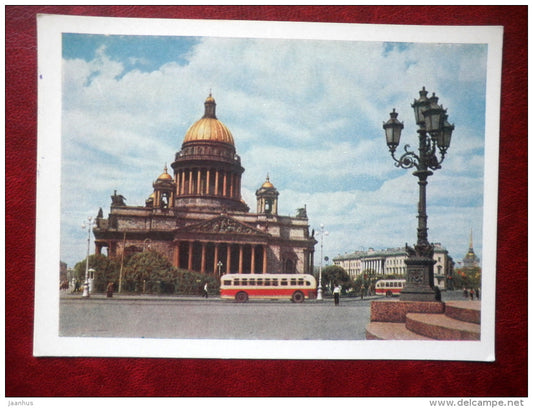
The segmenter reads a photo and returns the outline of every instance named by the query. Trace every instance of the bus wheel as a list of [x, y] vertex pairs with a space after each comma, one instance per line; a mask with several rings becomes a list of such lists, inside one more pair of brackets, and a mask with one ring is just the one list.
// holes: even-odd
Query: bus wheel
[[303, 293], [299, 291], [297, 291], [293, 293], [292, 297], [292, 301], [296, 303], [301, 303], [304, 301], [304, 297], [305, 298]]
[[386, 293], [387, 298], [388, 297], [392, 297], [392, 291], [388, 290]]
[[235, 300], [239, 303], [243, 303], [248, 301], [248, 296], [246, 292], [241, 292], [243, 291], [236, 293]]

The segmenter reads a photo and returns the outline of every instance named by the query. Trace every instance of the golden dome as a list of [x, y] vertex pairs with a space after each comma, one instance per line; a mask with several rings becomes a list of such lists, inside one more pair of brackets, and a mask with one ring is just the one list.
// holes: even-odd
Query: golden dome
[[216, 119], [212, 118], [206, 118], [204, 117], [193, 124], [185, 134], [184, 143], [194, 141], [216, 141], [234, 145], [234, 140], [232, 135], [228, 128], [223, 123]]
[[163, 173], [159, 176], [157, 180], [173, 180], [171, 175], [167, 173], [167, 166], [165, 165], [164, 169], [164, 173]]
[[216, 104], [215, 100], [210, 93], [204, 103], [205, 108], [205, 112], [203, 117], [192, 125], [185, 134], [184, 143], [195, 141], [214, 141], [226, 143], [234, 145], [234, 140], [232, 134], [226, 126], [216, 118], [216, 112], [215, 114]]
[[262, 188], [274, 188], [274, 185], [270, 182], [268, 174], [266, 179], [267, 180], [263, 183]]

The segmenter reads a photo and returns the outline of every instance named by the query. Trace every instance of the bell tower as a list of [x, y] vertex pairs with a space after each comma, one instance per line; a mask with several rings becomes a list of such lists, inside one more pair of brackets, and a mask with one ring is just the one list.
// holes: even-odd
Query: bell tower
[[152, 206], [155, 208], [162, 208], [164, 209], [174, 207], [174, 200], [175, 184], [171, 175], [167, 171], [167, 167], [165, 164], [164, 171], [157, 179], [153, 184], [154, 192], [151, 197], [153, 200]]
[[257, 214], [264, 214], [277, 215], [278, 211], [278, 199], [279, 193], [272, 183], [271, 183], [268, 174], [266, 180], [262, 185], [256, 192], [257, 202]]

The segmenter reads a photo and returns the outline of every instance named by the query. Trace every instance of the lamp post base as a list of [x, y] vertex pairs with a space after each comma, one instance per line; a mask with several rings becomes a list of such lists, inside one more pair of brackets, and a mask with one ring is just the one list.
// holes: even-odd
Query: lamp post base
[[406, 285], [400, 293], [400, 301], [437, 301], [437, 295], [433, 287], [433, 268], [435, 261], [431, 258], [416, 256], [411, 256], [405, 260], [407, 277], [406, 281]]
[[88, 283], [84, 283], [83, 286], [83, 290], [82, 297], [84, 298], [88, 298], [90, 296], [89, 293], [89, 285]]

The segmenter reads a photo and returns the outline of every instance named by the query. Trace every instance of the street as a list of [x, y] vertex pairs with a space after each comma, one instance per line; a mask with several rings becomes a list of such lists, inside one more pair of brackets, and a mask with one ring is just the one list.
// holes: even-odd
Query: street
[[[198, 339], [301, 340], [365, 340], [365, 328], [369, 321], [370, 311], [370, 301], [382, 298], [375, 296], [363, 299], [356, 297], [341, 297], [340, 306], [334, 306], [333, 299], [326, 298], [322, 301], [308, 300], [298, 305], [287, 300], [253, 300], [246, 303], [236, 303], [230, 300], [222, 300], [217, 296], [206, 299], [199, 296], [191, 296], [187, 297], [138, 295], [134, 296], [115, 294], [113, 298], [107, 298], [101, 294], [92, 295], [88, 300], [78, 295], [62, 293], [60, 300], [60, 336], [73, 337], [113, 337], [179, 339], [193, 338]], [[441, 293], [444, 301], [462, 299], [462, 291], [450, 291]]]
[[84, 300], [80, 296], [62, 295], [60, 303], [60, 336], [75, 337], [173, 338], [278, 340], [361, 340], [365, 338], [365, 327], [369, 320], [369, 305], [372, 298], [361, 300], [357, 298], [341, 298], [340, 306], [334, 306], [332, 298], [321, 301], [307, 301], [301, 304], [295, 304], [289, 301], [256, 300], [241, 304], [216, 298], [144, 297], [115, 296], [111, 298], [94, 296]]

